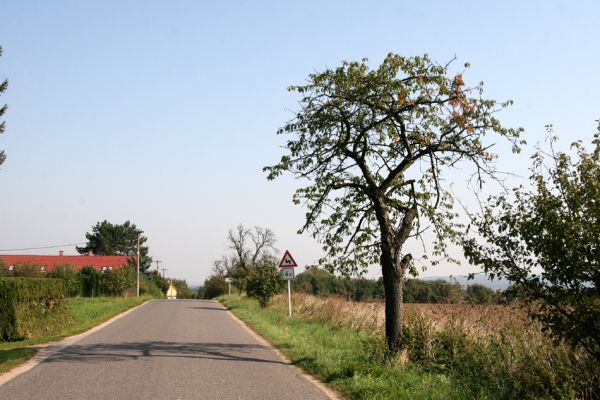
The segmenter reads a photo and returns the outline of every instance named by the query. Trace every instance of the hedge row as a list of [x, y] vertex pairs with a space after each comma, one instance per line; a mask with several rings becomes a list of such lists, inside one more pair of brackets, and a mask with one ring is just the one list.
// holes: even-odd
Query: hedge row
[[62, 280], [43, 278], [0, 278], [0, 340], [14, 340], [29, 339], [35, 337], [58, 334], [64, 326], [73, 323], [73, 317], [65, 299], [65, 290]]

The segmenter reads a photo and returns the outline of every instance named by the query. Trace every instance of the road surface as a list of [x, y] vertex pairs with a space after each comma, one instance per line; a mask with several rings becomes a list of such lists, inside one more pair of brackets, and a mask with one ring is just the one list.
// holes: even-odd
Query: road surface
[[0, 400], [69, 399], [220, 399], [266, 399], [289, 400], [327, 399], [325, 394], [277, 356], [273, 350], [261, 343], [236, 321], [217, 302], [196, 300], [156, 300], [148, 303], [109, 325], [52, 355], [30, 370], [0, 386]]

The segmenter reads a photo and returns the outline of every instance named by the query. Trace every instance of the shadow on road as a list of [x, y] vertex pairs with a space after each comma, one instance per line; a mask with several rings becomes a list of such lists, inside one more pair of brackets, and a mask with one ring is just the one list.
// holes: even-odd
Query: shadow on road
[[200, 306], [196, 307], [186, 307], [184, 308], [191, 309], [207, 310], [212, 311], [227, 311], [227, 309], [211, 307], [205, 307]]
[[207, 343], [184, 343], [157, 341], [145, 342], [103, 343], [85, 345], [72, 345], [46, 359], [44, 363], [76, 362], [91, 363], [113, 362], [135, 360], [153, 357], [192, 358], [231, 361], [264, 363], [287, 364], [281, 361], [261, 358], [252, 355], [253, 352], [267, 349], [267, 347], [257, 344]]

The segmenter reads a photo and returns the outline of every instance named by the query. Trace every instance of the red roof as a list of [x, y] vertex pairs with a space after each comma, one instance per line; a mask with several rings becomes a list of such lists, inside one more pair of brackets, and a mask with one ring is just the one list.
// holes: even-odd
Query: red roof
[[75, 270], [79, 270], [86, 266], [91, 266], [100, 271], [103, 267], [110, 267], [115, 270], [128, 263], [129, 258], [135, 260], [135, 256], [115, 256], [85, 255], [60, 255], [56, 256], [40, 255], [0, 255], [0, 259], [4, 262], [7, 267], [13, 265], [27, 263], [44, 266], [45, 271], [52, 271], [56, 266], [63, 265], [71, 265]]

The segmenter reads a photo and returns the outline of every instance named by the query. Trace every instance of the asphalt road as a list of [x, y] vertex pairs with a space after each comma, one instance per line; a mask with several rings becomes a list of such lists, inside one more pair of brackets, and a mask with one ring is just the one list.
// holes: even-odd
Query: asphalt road
[[262, 344], [229, 315], [217, 302], [197, 300], [154, 301], [148, 303], [95, 333], [52, 355], [32, 369], [0, 386], [0, 400], [69, 399], [261, 399], [289, 400], [294, 399], [327, 399], [325, 394], [277, 356], [269, 347]]

